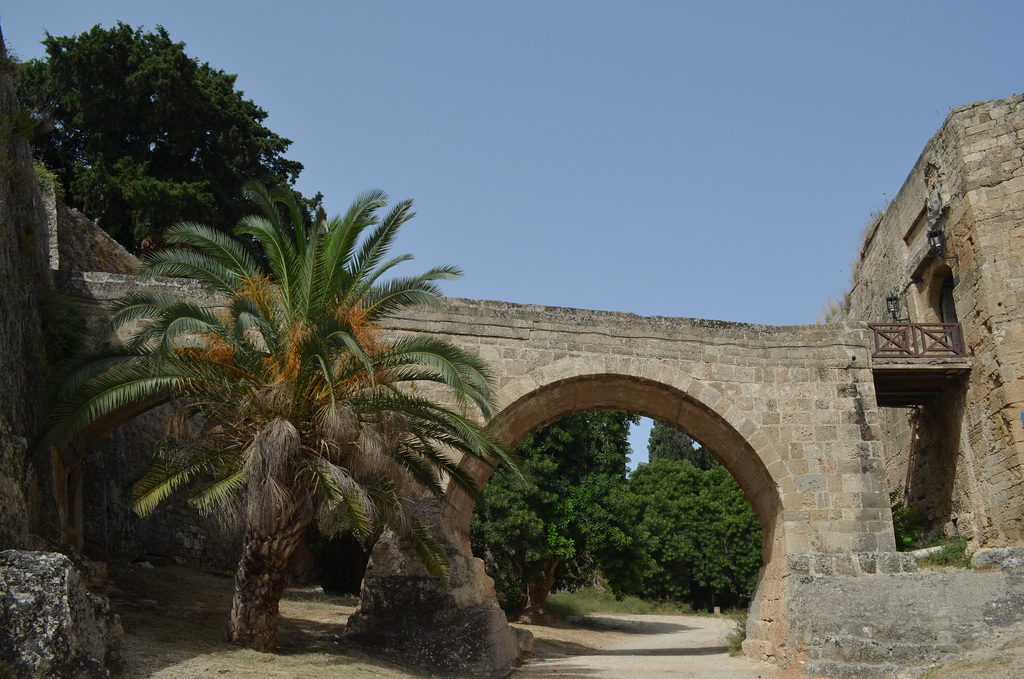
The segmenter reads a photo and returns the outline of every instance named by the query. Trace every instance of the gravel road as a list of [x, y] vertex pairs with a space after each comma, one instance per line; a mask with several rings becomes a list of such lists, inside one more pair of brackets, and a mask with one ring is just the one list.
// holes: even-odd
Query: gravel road
[[536, 635], [535, 658], [516, 670], [509, 679], [532, 679], [540, 677], [558, 677], [562, 679], [583, 679], [669, 677], [684, 679], [775, 679], [783, 676], [771, 668], [747, 659], [728, 656], [725, 639], [734, 624], [731, 620], [715, 617], [600, 614], [571, 620], [587, 628], [561, 634], [532, 626], [524, 626]]

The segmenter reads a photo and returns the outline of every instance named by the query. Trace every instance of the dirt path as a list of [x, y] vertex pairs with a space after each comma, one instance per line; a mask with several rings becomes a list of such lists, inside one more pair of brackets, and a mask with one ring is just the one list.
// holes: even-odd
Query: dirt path
[[618, 678], [641, 679], [653, 677], [728, 679], [769, 679], [783, 676], [765, 666], [741, 657], [730, 657], [727, 652], [726, 638], [734, 624], [731, 620], [714, 617], [681, 616], [621, 615], [601, 614], [573, 620], [577, 627], [565, 629], [523, 625], [535, 634], [535, 658], [518, 669], [511, 677], [525, 679], [541, 677], [580, 678]]
[[[172, 567], [151, 569], [113, 566], [110, 585], [105, 592], [121, 616], [126, 632], [119, 678], [180, 679], [342, 679], [423, 679], [428, 676], [363, 654], [347, 645], [342, 635], [347, 618], [354, 611], [355, 599], [325, 595], [315, 587], [295, 587], [287, 592], [281, 604], [281, 644], [278, 654], [263, 654], [226, 644], [223, 639], [233, 588], [232, 579]], [[669, 677], [684, 679], [789, 679], [802, 676], [794, 668], [782, 674], [767, 666], [727, 654], [725, 640], [733, 624], [730, 619], [693, 616], [636, 616], [603, 614], [552, 626], [521, 625], [535, 634], [534, 657], [512, 673], [509, 679], [535, 679], [540, 678], [583, 679]], [[962, 658], [947, 659], [928, 675], [931, 679], [1024, 679], [1024, 622]]]
[[[106, 592], [119, 612], [126, 631], [120, 677], [162, 679], [262, 679], [270, 676], [291, 679], [363, 678], [370, 679], [421, 679], [428, 675], [402, 668], [377, 658], [369, 658], [346, 644], [342, 635], [347, 617], [354, 611], [355, 599], [327, 596], [314, 587], [290, 588], [281, 604], [281, 645], [277, 655], [261, 654], [224, 643], [223, 636], [233, 588], [232, 579], [176, 568], [113, 567], [110, 585]], [[721, 618], [689, 616], [623, 616], [601, 615], [552, 626], [523, 626], [535, 633], [534, 657], [509, 677], [614, 677], [668, 675], [675, 677], [710, 677], [714, 679], [750, 679], [776, 677], [770, 669], [742, 658], [729, 658], [724, 641], [734, 622]]]

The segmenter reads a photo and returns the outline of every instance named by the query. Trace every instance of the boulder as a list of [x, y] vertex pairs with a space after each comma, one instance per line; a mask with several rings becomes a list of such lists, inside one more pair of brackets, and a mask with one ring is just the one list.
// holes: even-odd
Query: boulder
[[118, 660], [123, 630], [118, 616], [112, 612], [108, 600], [87, 592], [82, 576], [70, 559], [62, 554], [8, 550], [0, 553], [0, 678], [12, 677], [68, 679], [97, 679], [110, 677], [110, 670]]
[[347, 637], [371, 653], [408, 666], [442, 673], [504, 675], [515, 663], [522, 647], [530, 646], [527, 639], [521, 639], [509, 625], [494, 595], [493, 581], [484, 573], [483, 562], [466, 554], [443, 523], [439, 502], [432, 500], [417, 500], [414, 513], [428, 524], [445, 551], [450, 567], [448, 587], [427, 572], [412, 547], [393, 533], [386, 533], [374, 546], [363, 582], [359, 608], [349, 619], [346, 630]]

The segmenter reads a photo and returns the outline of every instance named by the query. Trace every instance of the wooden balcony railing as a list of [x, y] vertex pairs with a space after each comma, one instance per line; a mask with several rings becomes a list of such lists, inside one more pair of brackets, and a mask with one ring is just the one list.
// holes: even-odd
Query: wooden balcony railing
[[874, 323], [868, 324], [873, 333], [874, 347], [873, 358], [949, 358], [966, 356], [960, 323]]

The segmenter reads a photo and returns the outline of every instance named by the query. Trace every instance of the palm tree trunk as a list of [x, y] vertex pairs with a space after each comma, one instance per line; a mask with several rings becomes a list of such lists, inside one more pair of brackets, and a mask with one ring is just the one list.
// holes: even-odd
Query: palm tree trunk
[[303, 517], [300, 509], [296, 506], [268, 530], [247, 528], [243, 541], [243, 550], [235, 577], [235, 588], [228, 634], [229, 641], [263, 652], [272, 652], [277, 649], [279, 601], [288, 583], [290, 557], [300, 542], [309, 520]]

